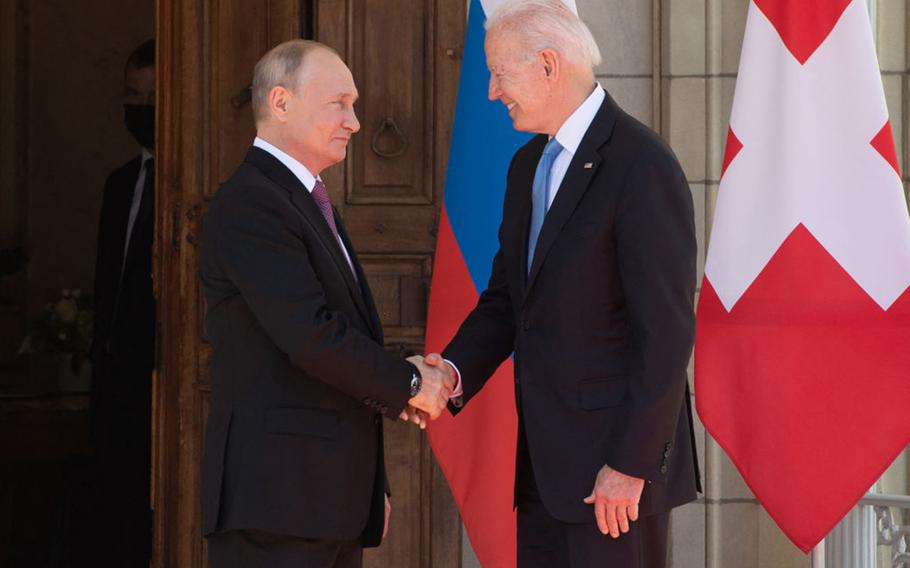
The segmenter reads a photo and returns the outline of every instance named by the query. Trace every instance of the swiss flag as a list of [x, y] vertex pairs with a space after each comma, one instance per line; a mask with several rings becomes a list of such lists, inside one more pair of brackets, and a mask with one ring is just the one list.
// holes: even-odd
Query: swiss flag
[[750, 5], [722, 175], [697, 316], [695, 371], [697, 409], [707, 429], [732, 459], [755, 495], [784, 532], [803, 552], [813, 548], [869, 489], [910, 441], [910, 415], [899, 406], [910, 398], [910, 226], [865, 0], [753, 0]]

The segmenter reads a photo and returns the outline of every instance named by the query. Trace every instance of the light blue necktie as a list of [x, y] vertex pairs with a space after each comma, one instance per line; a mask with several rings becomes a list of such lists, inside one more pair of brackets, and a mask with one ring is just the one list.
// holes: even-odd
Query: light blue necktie
[[527, 273], [530, 272], [538, 239], [549, 204], [548, 196], [549, 190], [551, 169], [555, 159], [563, 149], [554, 136], [546, 145], [537, 166], [532, 188], [532, 202], [531, 221], [528, 242]]

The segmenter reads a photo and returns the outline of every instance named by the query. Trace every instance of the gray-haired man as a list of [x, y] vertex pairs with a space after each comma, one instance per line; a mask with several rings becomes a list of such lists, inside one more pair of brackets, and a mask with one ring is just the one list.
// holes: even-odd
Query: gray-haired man
[[452, 385], [447, 375], [415, 358], [410, 363], [384, 352], [379, 318], [364, 274], [338, 214], [331, 205], [319, 172], [345, 158], [348, 140], [361, 128], [352, 107], [358, 95], [351, 73], [335, 52], [316, 42], [297, 40], [279, 45], [263, 57], [254, 70], [253, 103], [258, 135], [243, 163], [217, 193], [205, 220], [199, 270], [207, 302], [206, 331], [213, 348], [211, 405], [207, 424], [203, 470], [204, 533], [208, 536], [210, 567], [360, 567], [363, 546], [378, 546], [388, 524], [388, 485], [384, 468], [382, 416], [395, 419], [412, 404], [435, 418], [446, 404]]
[[[669, 509], [696, 498], [697, 478], [685, 373], [694, 338], [693, 300], [696, 264], [693, 204], [686, 179], [674, 155], [657, 135], [621, 110], [593, 77], [601, 55], [588, 28], [559, 0], [515, 0], [502, 5], [488, 20], [485, 50], [490, 73], [489, 98], [505, 105], [516, 129], [540, 134], [515, 153], [508, 174], [500, 240], [487, 289], [442, 355], [461, 372], [452, 411], [471, 400], [502, 361], [514, 353], [516, 394], [519, 422], [515, 492], [519, 568], [663, 567], [665, 563]], [[446, 366], [435, 353], [426, 362]]]

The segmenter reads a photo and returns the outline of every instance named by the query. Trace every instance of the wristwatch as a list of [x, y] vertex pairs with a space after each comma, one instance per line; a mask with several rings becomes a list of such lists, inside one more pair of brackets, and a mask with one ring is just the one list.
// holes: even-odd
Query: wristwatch
[[411, 398], [415, 397], [420, 391], [422, 386], [422, 381], [421, 376], [417, 373], [412, 373], [412, 377], [410, 383], [410, 394]]

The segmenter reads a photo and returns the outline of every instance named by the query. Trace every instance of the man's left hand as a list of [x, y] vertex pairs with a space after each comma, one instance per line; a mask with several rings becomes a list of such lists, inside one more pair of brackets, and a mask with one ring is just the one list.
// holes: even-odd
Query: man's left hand
[[384, 526], [382, 536], [383, 541], [388, 533], [390, 514], [391, 514], [391, 506], [390, 501], [388, 495], [385, 495], [384, 506]]
[[598, 527], [603, 534], [609, 533], [613, 538], [618, 538], [621, 532], [626, 534], [629, 530], [629, 522], [638, 520], [638, 507], [644, 484], [644, 480], [626, 475], [604, 464], [597, 475], [594, 488], [591, 494], [583, 500], [587, 504], [593, 504]]

